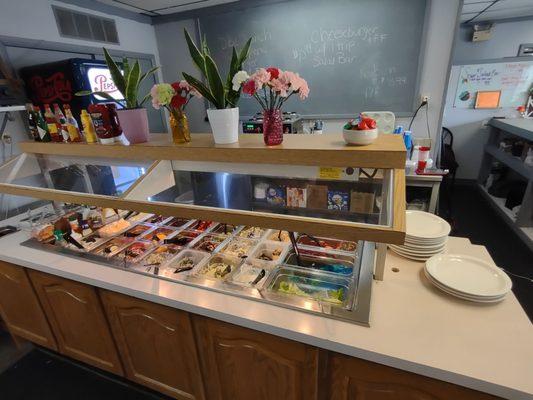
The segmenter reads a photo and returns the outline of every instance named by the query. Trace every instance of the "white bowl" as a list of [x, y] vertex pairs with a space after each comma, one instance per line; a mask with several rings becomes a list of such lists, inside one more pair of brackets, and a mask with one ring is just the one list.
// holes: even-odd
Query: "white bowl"
[[352, 145], [366, 145], [370, 144], [374, 142], [378, 136], [378, 130], [376, 127], [375, 129], [365, 130], [349, 130], [343, 129], [343, 137], [347, 144]]

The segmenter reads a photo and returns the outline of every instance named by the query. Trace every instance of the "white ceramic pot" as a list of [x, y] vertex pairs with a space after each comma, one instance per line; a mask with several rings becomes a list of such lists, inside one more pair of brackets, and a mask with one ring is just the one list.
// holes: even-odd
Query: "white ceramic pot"
[[346, 143], [350, 145], [366, 145], [370, 144], [374, 142], [378, 136], [378, 129], [362, 130], [349, 130], [343, 129], [343, 137]]
[[214, 140], [216, 144], [229, 144], [238, 142], [239, 122], [239, 107], [226, 109], [208, 109], [207, 112], [209, 121], [212, 129]]
[[129, 142], [131, 144], [147, 142], [149, 139], [149, 130], [147, 112], [146, 108], [138, 108], [134, 109], [121, 109], [117, 110], [118, 118], [125, 137]]

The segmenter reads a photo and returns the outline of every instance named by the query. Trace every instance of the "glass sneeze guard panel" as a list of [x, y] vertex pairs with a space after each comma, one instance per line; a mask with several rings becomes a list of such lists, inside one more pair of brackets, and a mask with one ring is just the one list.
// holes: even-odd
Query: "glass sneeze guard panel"
[[125, 199], [203, 207], [228, 210], [299, 217], [391, 227], [392, 221], [392, 169], [362, 169], [354, 167], [337, 168], [268, 164], [253, 164], [183, 161], [161, 161], [139, 185], [126, 195]]
[[101, 195], [115, 197], [121, 197], [145, 174], [152, 163], [140, 161], [132, 161], [117, 159], [86, 158], [62, 156], [53, 156], [38, 154], [23, 154], [3, 165], [0, 171], [0, 182], [29, 188], [58, 190], [75, 193]]

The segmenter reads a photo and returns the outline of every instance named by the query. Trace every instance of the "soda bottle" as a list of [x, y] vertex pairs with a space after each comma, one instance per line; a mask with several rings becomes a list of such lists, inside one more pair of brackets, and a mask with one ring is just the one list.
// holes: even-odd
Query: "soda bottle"
[[94, 125], [88, 112], [84, 109], [83, 109], [81, 113], [81, 120], [85, 137], [87, 143], [96, 143], [97, 139]]
[[66, 123], [70, 141], [73, 142], [78, 142], [82, 141], [82, 139], [77, 121], [76, 120], [73, 116], [69, 105], [65, 103], [64, 107], [66, 116]]
[[68, 142], [69, 140], [69, 134], [65, 116], [57, 103], [54, 103], [54, 115], [56, 120], [60, 125], [60, 132], [63, 139], [63, 141]]
[[51, 136], [48, 130], [48, 126], [44, 118], [41, 113], [41, 111], [39, 107], [35, 106], [34, 111], [36, 118], [38, 134], [39, 134], [40, 141], [45, 142], [50, 142], [51, 140]]
[[56, 142], [62, 142], [63, 140], [61, 133], [61, 125], [57, 122], [55, 117], [50, 108], [49, 104], [44, 104], [45, 111], [44, 116], [48, 129], [51, 139], [51, 141]]
[[28, 122], [30, 134], [32, 138], [36, 141], [40, 141], [40, 138], [37, 127], [37, 118], [35, 114], [33, 105], [31, 103], [27, 103], [25, 106], [28, 113]]

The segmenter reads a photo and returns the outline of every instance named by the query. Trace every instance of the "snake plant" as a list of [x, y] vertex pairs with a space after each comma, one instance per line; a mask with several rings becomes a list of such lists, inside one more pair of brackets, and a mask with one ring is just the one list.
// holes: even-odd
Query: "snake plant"
[[123, 58], [122, 64], [123, 74], [117, 64], [112, 58], [107, 50], [103, 48], [106, 63], [114, 83], [118, 91], [123, 95], [123, 100], [117, 100], [107, 93], [100, 91], [94, 91], [87, 90], [76, 92], [75, 96], [97, 95], [111, 101], [118, 102], [128, 109], [140, 108], [150, 96], [150, 93], [146, 94], [140, 103], [138, 100], [139, 87], [142, 82], [148, 77], [155, 73], [159, 67], [157, 66], [144, 73], [141, 73], [140, 65], [137, 59], [131, 68], [127, 58]]
[[183, 29], [190, 54], [193, 61], [204, 77], [206, 81], [205, 83], [184, 72], [183, 73], [184, 79], [212, 104], [215, 108], [220, 109], [235, 107], [240, 98], [241, 90], [235, 91], [232, 87], [232, 78], [238, 71], [242, 70], [242, 66], [248, 56], [252, 39], [250, 37], [239, 53], [233, 46], [232, 51], [232, 56], [227, 77], [224, 83], [217, 66], [211, 55], [205, 39], [201, 42], [199, 50], [186, 29]]

